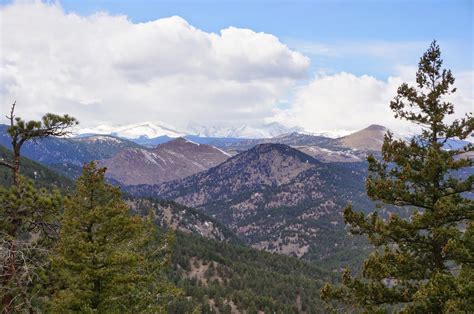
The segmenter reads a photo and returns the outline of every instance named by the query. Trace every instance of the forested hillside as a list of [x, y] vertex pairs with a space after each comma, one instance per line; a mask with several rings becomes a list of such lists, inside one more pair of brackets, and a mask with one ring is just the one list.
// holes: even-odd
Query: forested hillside
[[233, 244], [206, 240], [200, 237], [178, 233], [173, 256], [173, 280], [185, 293], [182, 297], [174, 301], [170, 311], [174, 313], [188, 313], [198, 306], [203, 313], [214, 313], [210, 311], [219, 309], [221, 313], [228, 313], [237, 311], [251, 313], [262, 311], [266, 313], [316, 313], [325, 311], [319, 296], [319, 291], [324, 281], [332, 281], [336, 278], [334, 273], [326, 271], [318, 265], [305, 262], [295, 258], [264, 252]]
[[[22, 168], [22, 173], [27, 177], [33, 180], [36, 186], [51, 189], [52, 187], [56, 187], [64, 191], [69, 191], [73, 187], [74, 183], [71, 179], [56, 172], [43, 165], [24, 157], [21, 158]], [[0, 167], [0, 184], [4, 186], [8, 186], [12, 184], [12, 178], [11, 171], [4, 167]], [[0, 146], [0, 158], [6, 159], [8, 160], [12, 158], [12, 152], [8, 149], [1, 145]]]

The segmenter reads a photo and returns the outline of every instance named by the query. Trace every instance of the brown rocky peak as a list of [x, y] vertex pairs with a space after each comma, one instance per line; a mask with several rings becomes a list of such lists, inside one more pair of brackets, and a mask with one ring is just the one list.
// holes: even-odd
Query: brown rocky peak
[[107, 176], [125, 185], [154, 184], [170, 181], [188, 176], [206, 170], [223, 162], [230, 157], [230, 155], [212, 146], [194, 143], [184, 138], [178, 138], [169, 142], [159, 145], [153, 149], [142, 148], [125, 150], [111, 158], [100, 162], [108, 168]]
[[335, 140], [336, 145], [343, 147], [348, 148], [359, 150], [380, 151], [384, 140], [384, 136], [388, 129], [384, 126], [373, 124], [364, 129], [361, 130], [340, 138]]

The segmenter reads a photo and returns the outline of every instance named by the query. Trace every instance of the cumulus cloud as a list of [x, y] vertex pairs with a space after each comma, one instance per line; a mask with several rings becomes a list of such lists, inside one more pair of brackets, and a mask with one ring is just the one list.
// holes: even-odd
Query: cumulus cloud
[[291, 50], [272, 35], [231, 27], [221, 30], [218, 34], [205, 32], [194, 27], [182, 18], [176, 16], [143, 23], [133, 23], [124, 16], [113, 16], [103, 13], [85, 17], [65, 12], [59, 5], [27, 2], [4, 6], [0, 9], [2, 49], [0, 59], [1, 83], [0, 94], [3, 112], [10, 101], [17, 100], [21, 114], [28, 117], [37, 117], [45, 112], [67, 112], [78, 117], [84, 126], [105, 123], [111, 124], [162, 120], [182, 126], [190, 119], [202, 122], [215, 120], [228, 121], [255, 121], [267, 118], [275, 104], [286, 95], [296, 81], [305, 77], [309, 66], [309, 59], [302, 54]]
[[[410, 133], [417, 129], [414, 125], [394, 118], [393, 113], [389, 108], [389, 104], [396, 94], [397, 89], [404, 81], [413, 84], [416, 67], [406, 66], [398, 68], [397, 76], [392, 76], [385, 80], [380, 80], [374, 77], [366, 75], [359, 76], [349, 73], [343, 72], [331, 75], [317, 75], [312, 81], [296, 90], [294, 96], [294, 100], [289, 108], [275, 111], [274, 121], [301, 126], [310, 131], [317, 132], [335, 130], [357, 130], [374, 123], [386, 126], [397, 132], [404, 133]], [[472, 88], [474, 81], [474, 71], [465, 71], [457, 74], [456, 86], [459, 90], [447, 99], [455, 104], [456, 115], [451, 118], [461, 118], [465, 113], [473, 111], [474, 95]]]
[[[182, 128], [191, 120], [204, 124], [246, 123], [251, 125], [274, 121], [282, 122], [288, 126], [300, 126], [312, 131], [343, 130], [356, 130], [373, 123], [383, 124], [397, 131], [408, 131], [408, 126], [393, 117], [388, 105], [402, 81], [413, 81], [416, 67], [399, 67], [393, 75], [384, 80], [368, 75], [355, 75], [350, 73], [320, 74], [308, 81], [309, 59], [301, 53], [289, 48], [273, 35], [232, 27], [226, 28], [217, 33], [209, 33], [196, 28], [182, 18], [176, 16], [143, 23], [133, 23], [125, 16], [112, 16], [106, 13], [99, 13], [86, 17], [66, 12], [57, 4], [47, 4], [40, 2], [18, 2], [0, 8], [0, 98], [2, 112], [7, 112], [9, 104], [16, 99], [19, 113], [26, 118], [37, 118], [46, 112], [69, 113], [77, 117], [84, 127], [102, 124], [120, 124], [161, 120]], [[309, 54], [322, 54], [336, 59], [355, 51], [366, 58], [386, 56], [388, 52], [420, 49], [418, 42], [407, 45], [384, 43], [351, 47], [319, 45], [301, 50]], [[456, 73], [458, 92], [452, 98], [459, 113], [472, 111], [474, 77], [472, 71]], [[287, 108], [281, 109], [281, 103], [288, 103]]]

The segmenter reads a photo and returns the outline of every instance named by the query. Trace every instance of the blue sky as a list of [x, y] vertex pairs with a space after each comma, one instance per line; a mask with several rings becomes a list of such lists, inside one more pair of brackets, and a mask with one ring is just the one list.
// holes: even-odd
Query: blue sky
[[393, 118], [388, 106], [400, 83], [413, 80], [418, 60], [434, 38], [439, 41], [446, 67], [452, 69], [456, 79], [457, 93], [453, 99], [460, 113], [472, 111], [474, 100], [474, 21], [472, 0], [350, 1], [249, 1], [176, 1], [117, 0], [101, 1], [81, 0], [45, 1], [23, 0], [15, 2], [0, 0], [1, 49], [0, 60], [0, 99], [4, 104], [16, 99], [25, 105], [26, 116], [37, 116], [46, 111], [68, 112], [78, 117], [87, 126], [161, 121], [184, 128], [191, 121], [209, 125], [246, 124], [256, 126], [270, 122], [302, 127], [310, 131], [355, 130], [376, 122], [401, 131], [407, 128]]
[[[474, 30], [473, 1], [469, 0], [418, 0], [304, 1], [299, 0], [287, 1], [244, 0], [240, 1], [156, 1], [144, 0], [126, 1], [122, 0], [108, 1], [59, 1], [65, 9], [83, 15], [88, 15], [100, 11], [126, 15], [134, 22], [144, 22], [175, 15], [185, 18], [190, 24], [207, 32], [218, 32], [222, 29], [231, 26], [250, 29], [275, 35], [291, 48], [302, 51], [312, 59], [312, 70], [347, 71], [360, 75], [369, 74], [381, 78], [391, 74], [394, 64], [413, 64], [433, 39], [438, 39], [447, 57], [446, 64], [454, 69], [473, 69], [473, 45]], [[323, 52], [328, 47], [334, 50], [345, 50], [336, 55], [327, 55]], [[371, 53], [370, 47], [376, 49], [382, 45], [386, 46], [383, 52]]]

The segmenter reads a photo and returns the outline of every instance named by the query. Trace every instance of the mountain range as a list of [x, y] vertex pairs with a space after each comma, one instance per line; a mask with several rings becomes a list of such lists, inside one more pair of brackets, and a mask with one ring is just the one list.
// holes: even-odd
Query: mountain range
[[196, 135], [202, 137], [244, 138], [269, 138], [293, 132], [303, 131], [303, 129], [298, 127], [287, 127], [279, 123], [274, 122], [257, 126], [246, 125], [220, 126], [206, 126], [193, 122], [188, 124], [187, 130], [188, 134]]
[[[332, 281], [341, 267], [358, 268], [368, 252], [368, 244], [363, 238], [348, 236], [342, 216], [342, 209], [351, 202], [357, 210], [368, 212], [376, 207], [366, 196], [364, 185], [368, 165], [363, 161], [368, 153], [377, 154], [386, 129], [380, 126], [373, 125], [353, 134], [334, 139], [323, 136], [294, 132], [270, 138], [254, 139], [196, 138], [209, 141], [201, 144], [184, 137], [171, 138], [165, 143], [149, 147], [116, 136], [92, 134], [76, 138], [52, 138], [26, 144], [23, 152], [41, 163], [22, 158], [22, 172], [34, 181], [37, 186], [49, 188], [53, 185], [66, 192], [72, 189], [74, 182], [56, 171], [72, 177], [78, 174], [84, 161], [97, 160], [108, 168], [107, 175], [111, 182], [120, 185], [131, 213], [149, 216], [160, 227], [160, 231], [174, 230], [175, 240], [169, 273], [172, 281], [183, 290], [183, 295], [170, 302], [170, 311], [174, 313], [186, 313], [200, 307], [223, 313], [227, 311], [257, 313], [256, 307], [266, 312], [307, 313], [323, 308], [319, 293], [323, 282]], [[0, 168], [0, 185], [8, 185], [11, 181], [10, 172]], [[0, 146], [0, 157], [11, 158], [11, 152]], [[4, 133], [0, 138], [0, 143], [8, 147], [9, 137]], [[449, 143], [451, 148], [465, 143], [454, 141]], [[386, 218], [390, 213], [387, 209], [379, 213]]]
[[296, 127], [290, 128], [276, 122], [256, 126], [247, 124], [235, 125], [205, 126], [194, 122], [190, 122], [184, 131], [163, 122], [144, 122], [134, 124], [114, 126], [102, 125], [95, 127], [78, 129], [77, 134], [81, 136], [94, 134], [111, 135], [120, 137], [132, 140], [141, 144], [152, 141], [157, 145], [160, 139], [182, 137], [186, 135], [191, 135], [199, 137], [230, 138], [271, 138], [282, 134], [300, 131], [304, 129]]
[[[134, 141], [113, 135], [92, 134], [71, 138], [50, 138], [26, 144], [22, 151], [23, 155], [47, 166], [53, 170], [71, 178], [80, 174], [82, 165], [86, 162], [95, 160], [108, 169], [106, 174], [110, 182], [119, 185], [135, 199], [151, 198], [148, 203], [143, 201], [131, 202], [132, 207], [138, 204], [156, 209], [154, 214], [160, 222], [195, 230], [217, 240], [221, 240], [224, 231], [217, 224], [242, 241], [255, 248], [311, 260], [333, 258], [342, 252], [360, 252], [364, 243], [357, 243], [346, 235], [341, 214], [342, 209], [350, 202], [362, 210], [372, 210], [374, 206], [365, 195], [364, 184], [367, 166], [365, 162], [367, 154], [379, 154], [386, 128], [378, 125], [372, 125], [362, 130], [336, 139], [318, 135], [296, 132], [285, 133], [271, 138], [248, 139], [190, 136], [173, 138], [168, 137], [166, 142], [154, 146], [141, 145]], [[155, 206], [157, 199], [176, 202], [212, 219], [215, 223], [198, 222], [182, 212], [170, 210], [165, 206]], [[7, 147], [11, 144], [5, 126], [0, 126], [0, 144]], [[124, 127], [123, 131], [144, 138], [142, 132], [134, 133]], [[194, 221], [192, 223], [175, 224], [175, 217], [182, 221]], [[463, 144], [456, 142], [450, 142], [450, 146]], [[152, 137], [160, 133], [146, 133]], [[195, 141], [206, 141], [205, 145]], [[168, 134], [176, 136], [182, 133]]]

